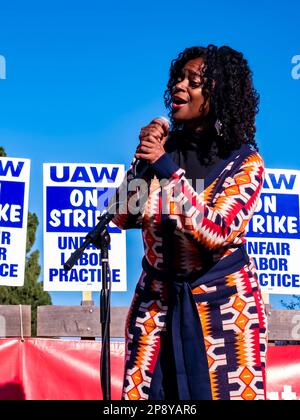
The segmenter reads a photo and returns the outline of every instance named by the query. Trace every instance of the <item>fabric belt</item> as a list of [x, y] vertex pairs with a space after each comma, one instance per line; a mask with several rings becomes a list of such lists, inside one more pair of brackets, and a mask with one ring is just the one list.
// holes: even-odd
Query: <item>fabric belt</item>
[[216, 263], [215, 265], [203, 274], [195, 274], [186, 277], [173, 275], [167, 272], [158, 270], [149, 264], [145, 257], [142, 263], [144, 271], [159, 280], [168, 281], [170, 286], [170, 300], [168, 310], [170, 311], [172, 342], [177, 381], [178, 395], [180, 400], [210, 400], [212, 397], [208, 363], [203, 332], [192, 289], [196, 287], [210, 282], [215, 279], [224, 277], [239, 270], [250, 261], [244, 245], [235, 251]]

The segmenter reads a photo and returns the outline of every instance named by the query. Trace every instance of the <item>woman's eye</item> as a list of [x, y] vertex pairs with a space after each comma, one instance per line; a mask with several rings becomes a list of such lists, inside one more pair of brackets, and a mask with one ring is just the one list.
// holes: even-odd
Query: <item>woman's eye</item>
[[191, 82], [190, 80], [190, 85], [192, 88], [196, 88], [201, 86], [201, 82], [200, 81], [196, 81], [192, 80]]

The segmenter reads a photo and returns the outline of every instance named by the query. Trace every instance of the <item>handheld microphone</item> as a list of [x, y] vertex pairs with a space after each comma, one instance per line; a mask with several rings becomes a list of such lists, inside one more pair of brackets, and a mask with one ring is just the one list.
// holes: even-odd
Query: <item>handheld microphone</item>
[[[142, 177], [146, 172], [149, 169], [150, 165], [148, 162], [143, 159], [136, 159], [133, 164], [133, 169], [134, 177]], [[157, 118], [156, 119], [161, 121], [167, 124], [167, 130], [169, 130], [170, 124], [170, 123], [169, 119], [163, 116], [161, 116]]]

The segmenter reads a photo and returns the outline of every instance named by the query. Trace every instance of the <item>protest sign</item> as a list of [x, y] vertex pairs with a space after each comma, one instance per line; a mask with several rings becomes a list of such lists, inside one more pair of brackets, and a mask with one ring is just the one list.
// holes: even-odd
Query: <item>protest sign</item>
[[29, 180], [30, 176], [30, 161], [26, 159], [7, 158], [1, 157], [0, 160], [0, 285], [5, 286], [22, 286], [24, 282], [26, 250], [27, 221], [28, 213]]
[[[124, 178], [124, 165], [83, 164], [44, 164], [44, 289], [48, 291], [101, 291], [101, 260], [99, 252], [93, 245], [89, 246], [84, 254], [70, 272], [63, 269], [64, 264], [75, 250], [81, 246], [88, 232], [94, 228], [98, 222], [97, 218], [106, 207], [108, 202]], [[126, 291], [126, 233], [111, 223], [108, 229], [111, 236], [111, 244], [109, 253], [112, 284], [112, 291]]]

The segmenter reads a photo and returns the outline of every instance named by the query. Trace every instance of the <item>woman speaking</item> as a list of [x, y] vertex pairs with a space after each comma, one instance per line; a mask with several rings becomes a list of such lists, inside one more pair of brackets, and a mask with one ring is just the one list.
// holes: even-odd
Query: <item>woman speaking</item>
[[[134, 156], [140, 162], [148, 162], [143, 178], [149, 187], [149, 193], [138, 213], [122, 210], [114, 216], [113, 222], [122, 229], [142, 228], [145, 253], [142, 263], [143, 268], [127, 318], [126, 331], [126, 355], [123, 394], [123, 399], [136, 400], [265, 400], [266, 319], [254, 262], [247, 254], [245, 247], [245, 230], [256, 208], [264, 178], [264, 164], [255, 140], [255, 118], [258, 108], [258, 95], [253, 86], [251, 71], [243, 55], [227, 46], [219, 47], [211, 45], [207, 47], [194, 47], [184, 50], [171, 64], [170, 75], [165, 95], [165, 103], [170, 112], [171, 127], [161, 119], [154, 120], [140, 131], [140, 143]], [[134, 177], [134, 163], [127, 173], [126, 184]]]

